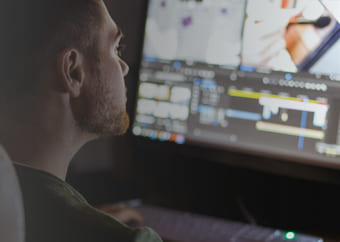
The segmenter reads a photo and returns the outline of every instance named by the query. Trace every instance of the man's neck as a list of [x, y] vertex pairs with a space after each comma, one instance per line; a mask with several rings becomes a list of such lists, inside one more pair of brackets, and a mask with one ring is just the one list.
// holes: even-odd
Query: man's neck
[[60, 109], [60, 112], [44, 110], [40, 110], [33, 115], [19, 118], [13, 118], [0, 125], [1, 142], [9, 154], [10, 158], [15, 162], [21, 163], [29, 166], [33, 168], [45, 171], [65, 180], [68, 167], [72, 158], [81, 147], [92, 138], [88, 135], [84, 134], [77, 126], [73, 120], [73, 116], [70, 110]]

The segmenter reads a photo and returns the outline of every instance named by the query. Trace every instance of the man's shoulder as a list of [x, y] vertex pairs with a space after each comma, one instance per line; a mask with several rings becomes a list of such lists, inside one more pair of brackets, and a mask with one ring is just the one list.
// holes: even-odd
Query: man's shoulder
[[38, 242], [47, 241], [52, 242], [56, 241], [71, 242], [91, 242], [95, 241], [102, 242], [157, 242], [161, 241], [158, 235], [149, 228], [144, 228], [134, 229], [122, 224], [109, 215], [106, 214], [89, 205], [85, 199], [73, 188], [65, 182], [47, 173], [43, 172], [24, 166], [16, 165], [20, 182], [22, 186], [25, 208], [27, 242]]
[[162, 241], [158, 234], [157, 234], [151, 229], [147, 227], [143, 228], [137, 229], [136, 237], [135, 238], [135, 242], [160, 242]]

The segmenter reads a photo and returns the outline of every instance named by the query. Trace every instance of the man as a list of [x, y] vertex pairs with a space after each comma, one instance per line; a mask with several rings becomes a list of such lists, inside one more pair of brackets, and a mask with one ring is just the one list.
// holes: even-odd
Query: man
[[26, 242], [33, 242], [120, 241], [161, 241], [151, 229], [143, 228], [135, 230], [121, 224], [111, 217], [90, 206], [83, 197], [64, 181], [71, 157], [87, 142], [102, 136], [123, 134], [128, 128], [129, 120], [126, 111], [126, 91], [124, 80], [129, 68], [120, 56], [120, 41], [122, 33], [110, 16], [102, 0], [16, 0], [4, 0], [0, 9], [0, 73], [1, 77], [0, 98], [0, 140], [13, 160], [17, 162], [16, 167], [23, 193], [26, 219]]

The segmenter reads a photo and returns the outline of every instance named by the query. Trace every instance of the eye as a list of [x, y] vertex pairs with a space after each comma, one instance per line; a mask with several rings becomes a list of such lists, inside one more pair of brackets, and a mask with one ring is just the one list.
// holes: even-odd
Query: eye
[[115, 49], [115, 54], [120, 57], [122, 57], [122, 54], [126, 47], [127, 46], [123, 44], [119, 44]]

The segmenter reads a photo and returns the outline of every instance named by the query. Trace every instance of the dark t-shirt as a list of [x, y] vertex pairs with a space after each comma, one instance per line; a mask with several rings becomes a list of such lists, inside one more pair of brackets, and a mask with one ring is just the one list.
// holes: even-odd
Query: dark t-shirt
[[48, 173], [21, 165], [15, 164], [16, 169], [22, 189], [25, 209], [26, 233], [26, 242], [161, 242], [160, 238], [153, 230], [146, 228], [133, 229], [116, 221], [113, 217], [101, 212], [88, 204], [84, 197], [79, 194], [75, 189], [65, 182], [54, 176]]

